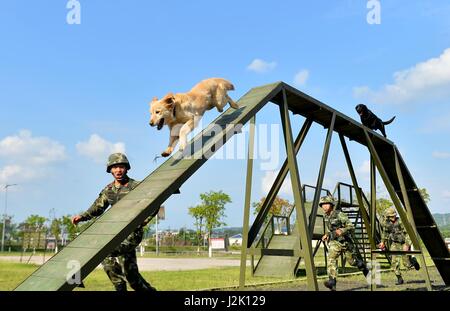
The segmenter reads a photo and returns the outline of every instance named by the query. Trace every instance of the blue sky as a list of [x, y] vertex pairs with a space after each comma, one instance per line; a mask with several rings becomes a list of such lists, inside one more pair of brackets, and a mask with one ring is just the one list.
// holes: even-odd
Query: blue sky
[[[358, 118], [353, 107], [363, 101], [384, 120], [396, 114], [397, 118], [387, 129], [389, 137], [397, 144], [418, 185], [427, 188], [432, 199], [429, 206], [433, 212], [449, 212], [450, 194], [450, 49], [450, 4], [446, 1], [384, 1], [381, 5], [381, 25], [368, 25], [366, 1], [228, 1], [222, 5], [209, 1], [119, 1], [81, 0], [81, 25], [70, 25], [66, 22], [67, 0], [13, 1], [3, 1], [0, 16], [0, 184], [15, 183], [20, 185], [10, 189], [8, 212], [19, 222], [35, 212], [46, 216], [53, 207], [57, 216], [76, 213], [87, 209], [110, 177], [103, 169], [109, 151], [124, 150], [132, 162], [131, 177], [142, 179], [163, 162], [154, 163], [152, 158], [166, 147], [168, 133], [148, 127], [148, 103], [154, 95], [160, 97], [170, 91], [185, 92], [200, 80], [210, 77], [224, 77], [233, 82], [237, 89], [229, 94], [236, 100], [252, 87], [281, 80], [291, 84], [353, 118]], [[227, 225], [242, 226], [246, 160], [209, 160], [181, 189], [182, 193], [166, 201], [167, 217], [162, 228], [193, 227], [193, 221], [187, 214], [188, 207], [197, 204], [200, 193], [211, 190], [222, 190], [231, 195], [233, 202], [227, 206]], [[315, 125], [299, 157], [302, 183], [315, 184], [325, 132]], [[331, 189], [338, 180], [349, 180], [335, 135], [324, 184]], [[255, 164], [253, 202], [261, 197], [275, 173], [261, 169], [261, 159]], [[363, 186], [368, 189], [367, 152], [361, 147], [351, 145], [353, 160]], [[265, 108], [258, 117], [259, 124], [279, 124], [278, 110], [272, 105]], [[217, 111], [210, 111], [204, 118], [204, 125], [217, 116]], [[281, 146], [274, 145], [279, 152], [280, 166], [284, 153]], [[281, 195], [292, 200], [288, 185]], [[296, 131], [301, 125], [301, 118], [293, 121]]]

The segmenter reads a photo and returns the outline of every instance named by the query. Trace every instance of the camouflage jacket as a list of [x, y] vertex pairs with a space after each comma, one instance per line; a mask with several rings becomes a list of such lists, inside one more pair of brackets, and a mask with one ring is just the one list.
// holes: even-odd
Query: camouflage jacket
[[[329, 215], [325, 214], [324, 215], [325, 224], [327, 232], [328, 238], [329, 236], [330, 241], [335, 240], [342, 242], [349, 241], [345, 239], [352, 236], [354, 230], [354, 226], [352, 222], [348, 219], [347, 215], [339, 210], [333, 210]], [[335, 233], [336, 229], [340, 229], [343, 233], [340, 237], [337, 237]]]
[[114, 205], [119, 201], [140, 183], [128, 177], [128, 181], [125, 185], [117, 187], [113, 182], [105, 187], [101, 192], [99, 196], [87, 211], [81, 215], [83, 222], [99, 216], [104, 213], [107, 208]]
[[382, 223], [382, 242], [386, 243], [387, 242], [393, 242], [402, 244], [406, 242], [406, 231], [403, 226], [400, 220], [401, 219], [397, 219], [394, 223], [387, 219]]

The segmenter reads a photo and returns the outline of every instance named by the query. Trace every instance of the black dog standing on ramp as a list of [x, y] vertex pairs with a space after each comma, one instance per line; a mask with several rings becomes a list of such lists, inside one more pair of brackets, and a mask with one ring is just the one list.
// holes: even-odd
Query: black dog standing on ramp
[[385, 125], [387, 125], [393, 122], [395, 118], [395, 116], [389, 120], [387, 121], [383, 121], [379, 118], [370, 110], [363, 104], [358, 104], [355, 108], [359, 115], [360, 115], [361, 123], [367, 127], [368, 127], [373, 130], [380, 130], [384, 137], [387, 137], [385, 130]]

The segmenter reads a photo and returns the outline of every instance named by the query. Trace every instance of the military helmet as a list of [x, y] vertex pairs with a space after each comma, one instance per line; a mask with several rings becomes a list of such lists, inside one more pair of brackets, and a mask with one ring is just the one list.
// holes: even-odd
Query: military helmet
[[333, 205], [334, 206], [336, 205], [335, 200], [332, 196], [323, 196], [325, 197], [321, 197], [319, 202], [319, 206], [323, 206], [321, 205], [326, 204], [328, 203]]
[[384, 214], [385, 217], [393, 217], [397, 216], [396, 210], [392, 207], [390, 207], [387, 209], [386, 210]]
[[109, 156], [107, 164], [107, 172], [110, 173], [113, 165], [122, 164], [124, 164], [128, 171], [131, 167], [130, 164], [126, 156], [122, 153], [114, 153]]

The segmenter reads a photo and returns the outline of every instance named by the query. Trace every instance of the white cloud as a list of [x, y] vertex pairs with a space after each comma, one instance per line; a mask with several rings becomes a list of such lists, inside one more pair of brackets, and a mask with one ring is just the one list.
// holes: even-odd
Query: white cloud
[[309, 71], [305, 69], [303, 69], [296, 74], [294, 78], [294, 85], [297, 86], [304, 86], [309, 77]]
[[81, 142], [77, 143], [76, 147], [79, 154], [87, 157], [93, 160], [98, 163], [106, 163], [107, 158], [110, 154], [118, 152], [125, 153], [125, 144], [122, 142], [113, 143], [106, 140], [96, 134], [90, 136], [89, 140], [85, 142]]
[[31, 132], [27, 130], [21, 130], [18, 135], [13, 136], [9, 136], [0, 141], [0, 156], [16, 160], [25, 160], [28, 162], [35, 164], [47, 164], [64, 160], [66, 158], [65, 147], [61, 144], [46, 137], [33, 137]]
[[[262, 179], [262, 185], [261, 183], [263, 193], [266, 194], [268, 193], [271, 187], [275, 180], [278, 173], [275, 171], [266, 171], [266, 173]], [[283, 183], [281, 188], [279, 192], [279, 195], [284, 194], [288, 195], [292, 195], [293, 194], [291, 181], [290, 176], [287, 176], [284, 182]]]
[[8, 165], [0, 169], [0, 184], [2, 185], [13, 182], [18, 183], [26, 182], [38, 178], [45, 177], [47, 172], [40, 168], [39, 171], [34, 168], [13, 164], [14, 165]]
[[257, 73], [265, 73], [270, 71], [274, 69], [277, 65], [277, 63], [275, 62], [267, 62], [263, 60], [259, 59], [254, 59], [251, 63], [251, 64], [247, 66], [247, 70], [253, 71]]
[[436, 151], [432, 153], [432, 155], [434, 158], [441, 159], [450, 159], [450, 152], [444, 152]]
[[366, 86], [355, 87], [352, 94], [357, 98], [362, 98], [377, 103], [403, 104], [426, 99], [427, 101], [432, 100], [447, 99], [450, 94], [450, 48], [447, 48], [438, 58], [433, 58], [417, 64], [415, 66], [408, 69], [396, 72], [393, 75], [394, 83], [385, 85], [381, 90], [375, 91]]
[[31, 131], [23, 130], [16, 135], [6, 137], [0, 141], [0, 157], [6, 164], [0, 168], [0, 184], [26, 182], [34, 179], [46, 177], [51, 166], [66, 159], [67, 158], [64, 145], [47, 137], [34, 137]]

